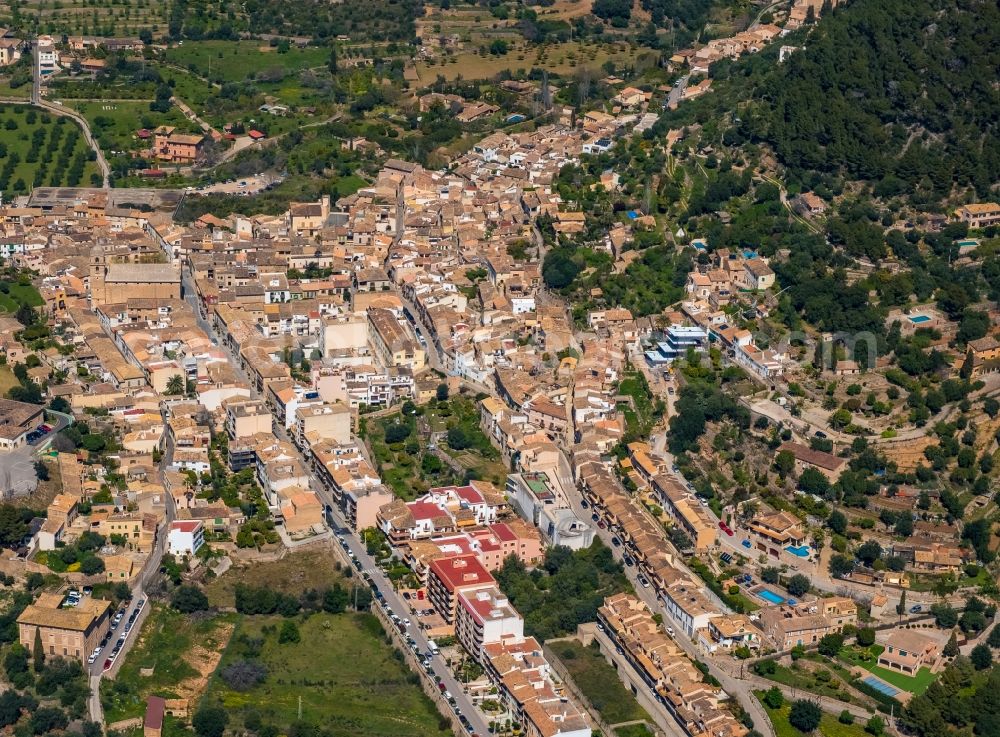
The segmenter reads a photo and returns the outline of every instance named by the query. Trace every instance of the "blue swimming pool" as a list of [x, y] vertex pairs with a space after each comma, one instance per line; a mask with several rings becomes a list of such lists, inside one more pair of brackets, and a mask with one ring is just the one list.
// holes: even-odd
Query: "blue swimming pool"
[[800, 546], [788, 546], [784, 549], [788, 552], [798, 557], [805, 558], [809, 556], [810, 548], [805, 545]]
[[899, 690], [874, 676], [869, 676], [863, 679], [863, 683], [884, 694], [891, 697], [895, 697], [899, 692]]
[[786, 599], [769, 589], [763, 588], [756, 592], [759, 597], [772, 604], [779, 605], [785, 603]]
[[918, 324], [930, 321], [932, 319], [926, 315], [912, 315], [914, 316], [909, 316], [909, 320], [914, 324]]

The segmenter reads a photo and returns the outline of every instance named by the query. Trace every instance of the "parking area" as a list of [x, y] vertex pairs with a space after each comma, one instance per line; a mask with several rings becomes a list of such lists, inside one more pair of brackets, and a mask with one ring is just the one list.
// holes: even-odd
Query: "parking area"
[[[110, 671], [117, 661], [146, 605], [146, 599], [138, 599], [129, 613], [130, 602], [126, 602], [112, 617], [111, 626], [108, 632], [88, 658], [88, 663], [91, 667], [91, 673], [95, 674], [99, 671]], [[114, 644], [101, 663], [101, 656], [113, 639]], [[124, 628], [120, 625], [125, 620]], [[117, 631], [118, 637], [114, 639]]]
[[233, 194], [247, 196], [260, 193], [280, 183], [281, 177], [265, 174], [259, 174], [238, 179], [230, 180], [200, 187], [188, 187], [186, 191], [188, 195], [213, 194]]

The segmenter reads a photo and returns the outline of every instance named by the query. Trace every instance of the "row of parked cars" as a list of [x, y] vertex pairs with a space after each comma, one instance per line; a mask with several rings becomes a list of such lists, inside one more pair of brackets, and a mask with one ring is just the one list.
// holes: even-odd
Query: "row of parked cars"
[[[396, 628], [405, 638], [407, 644], [418, 660], [425, 672], [432, 676], [437, 676], [432, 659], [440, 651], [432, 639], [428, 641], [428, 649], [423, 653], [415, 638], [408, 631], [412, 624], [410, 619], [400, 617], [393, 612], [391, 606], [368, 573], [364, 572], [363, 577], [370, 585], [374, 599], [383, 609]], [[437, 685], [465, 730], [471, 737], [479, 737], [474, 731], [471, 721], [458, 708], [456, 699], [446, 690], [446, 686], [443, 681], [439, 679]], [[350, 549], [344, 534], [336, 533], [338, 541], [358, 570], [362, 570], [362, 564], [355, 554]]]
[[52, 426], [46, 423], [44, 423], [26, 435], [27, 439], [29, 443], [33, 443], [48, 434], [53, 430]]
[[[103, 669], [106, 671], [110, 669], [116, 660], [133, 628], [135, 623], [146, 603], [145, 599], [140, 599], [130, 614], [123, 631], [116, 642], [109, 656], [104, 663]], [[92, 664], [96, 661], [101, 652], [106, 646], [112, 634], [124, 618], [128, 608], [123, 606], [112, 618], [112, 628], [88, 659], [88, 663]]]

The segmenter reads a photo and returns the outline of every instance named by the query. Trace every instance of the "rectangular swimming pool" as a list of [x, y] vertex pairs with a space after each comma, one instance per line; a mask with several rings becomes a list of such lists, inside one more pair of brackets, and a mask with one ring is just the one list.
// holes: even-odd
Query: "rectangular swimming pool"
[[890, 697], [895, 697], [899, 692], [899, 690], [872, 675], [864, 678], [862, 682], [874, 689]]
[[918, 324], [930, 321], [931, 319], [928, 315], [914, 315], [909, 317], [910, 321], [915, 324]]
[[785, 603], [786, 599], [771, 590], [766, 588], [762, 588], [756, 592], [758, 596], [772, 604], [779, 605]]

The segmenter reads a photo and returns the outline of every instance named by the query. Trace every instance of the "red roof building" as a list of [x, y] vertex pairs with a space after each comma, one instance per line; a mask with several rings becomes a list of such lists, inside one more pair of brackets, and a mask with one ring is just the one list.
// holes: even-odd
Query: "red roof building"
[[255, 141], [260, 140], [266, 137], [266, 134], [260, 131], [252, 129], [248, 132], [248, 136]]
[[148, 696], [147, 703], [143, 726], [143, 733], [144, 737], [160, 737], [165, 713], [165, 699], [157, 696]]
[[496, 583], [493, 578], [474, 553], [444, 558], [438, 558], [431, 563], [428, 574], [428, 595], [431, 602], [446, 621], [450, 624], [454, 623], [457, 603], [457, 593], [462, 590]]

